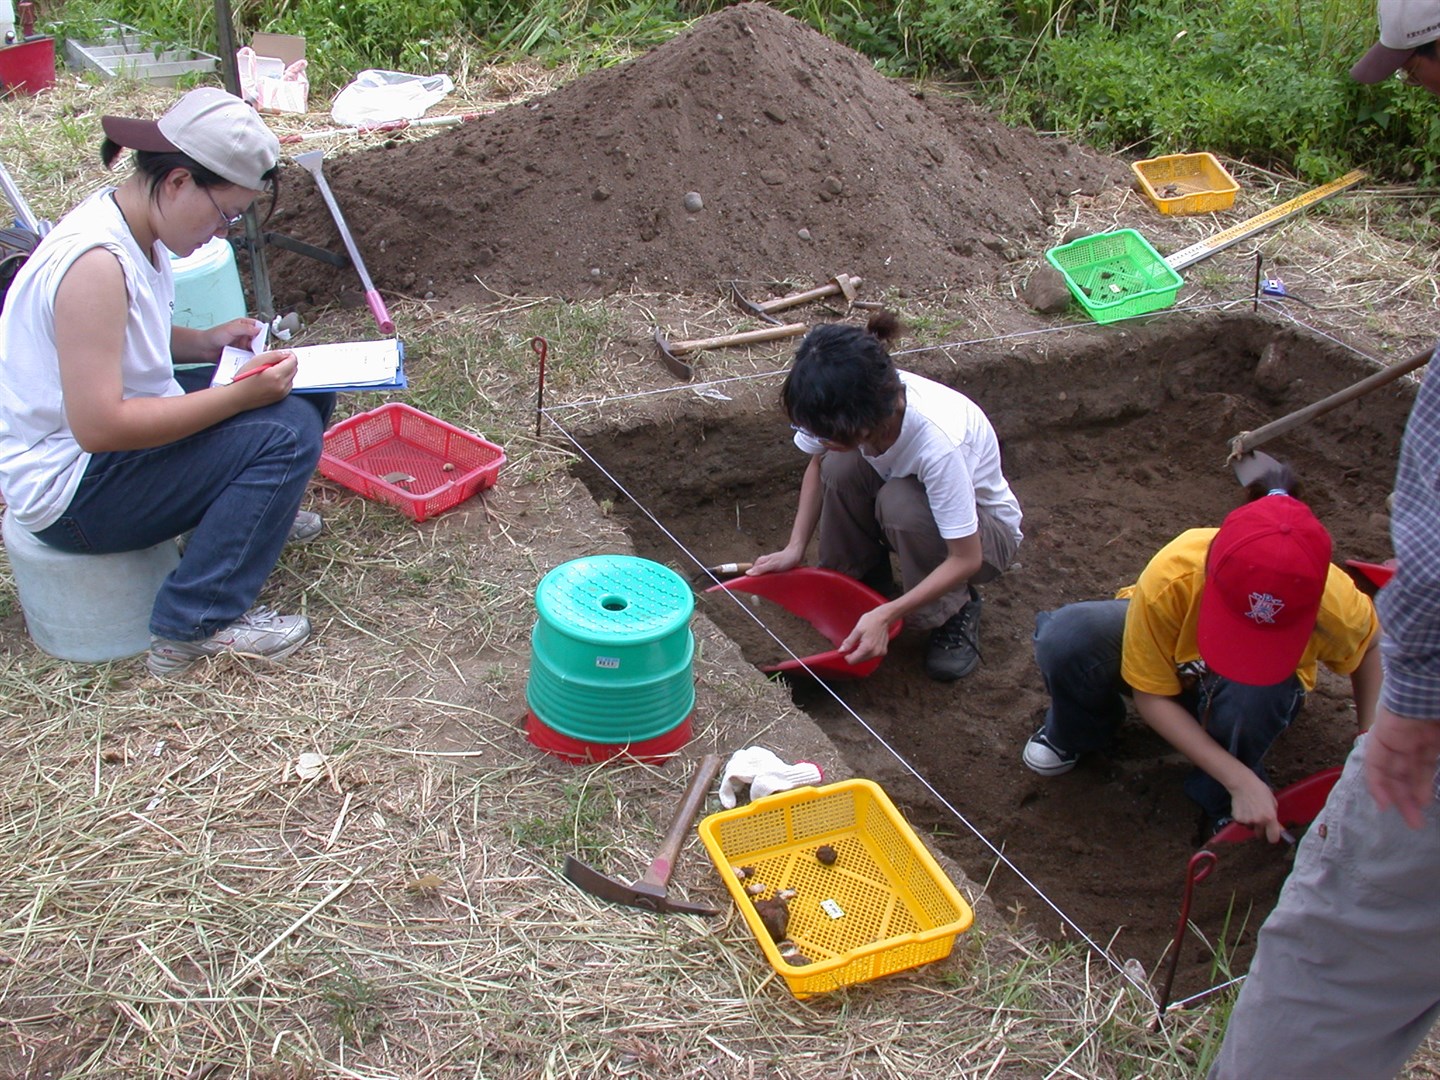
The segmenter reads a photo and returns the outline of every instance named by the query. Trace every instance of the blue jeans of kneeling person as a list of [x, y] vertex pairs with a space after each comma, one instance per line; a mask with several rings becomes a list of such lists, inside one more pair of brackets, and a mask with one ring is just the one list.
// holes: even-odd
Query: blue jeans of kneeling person
[[[333, 394], [293, 394], [276, 403], [242, 413], [178, 441], [149, 449], [94, 454], [66, 514], [36, 536], [55, 549], [84, 554], [102, 554], [143, 549], [193, 530], [180, 564], [161, 586], [151, 615], [150, 632], [177, 641], [199, 641], [231, 624], [253, 606], [282, 549], [320, 455], [323, 434], [336, 400]], [[180, 378], [188, 393], [197, 387]]]
[[[1075, 754], [1107, 748], [1126, 713], [1125, 699], [1132, 693], [1121, 677], [1121, 654], [1128, 599], [1075, 603], [1037, 616], [1034, 643], [1036, 660], [1051, 700], [1045, 716], [1044, 735], [1058, 749]], [[1304, 700], [1304, 689], [1296, 676], [1271, 686], [1249, 686], [1206, 672], [1176, 698], [1201, 723], [1212, 738], [1263, 779], [1267, 778], [1261, 762], [1276, 738], [1292, 721]], [[1203, 771], [1195, 769], [1185, 781], [1185, 791], [1213, 820], [1230, 816], [1229, 791]]]

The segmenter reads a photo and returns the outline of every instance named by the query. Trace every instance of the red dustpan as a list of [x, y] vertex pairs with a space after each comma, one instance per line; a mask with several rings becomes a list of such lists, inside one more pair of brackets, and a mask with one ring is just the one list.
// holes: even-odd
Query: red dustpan
[[[1241, 843], [1254, 837], [1256, 832], [1248, 826], [1232, 821], [1214, 834], [1206, 844], [1193, 854], [1188, 862], [1176, 933], [1169, 950], [1168, 965], [1157, 1003], [1157, 1023], [1165, 1014], [1182, 944], [1188, 924], [1194, 887], [1206, 879], [1215, 868], [1219, 858], [1212, 846]], [[1275, 793], [1278, 819], [1286, 829], [1310, 824], [1319, 813], [1343, 770], [1342, 766], [1334, 766], [1308, 776]], [[1294, 843], [1294, 839], [1287, 836], [1287, 842]]]
[[[775, 602], [792, 614], [804, 619], [837, 647], [850, 634], [860, 616], [884, 603], [886, 599], [871, 588], [848, 576], [831, 570], [811, 567], [800, 567], [785, 572], [739, 577], [711, 587], [706, 592], [723, 590], [750, 593]], [[828, 679], [862, 678], [874, 672], [884, 657], [878, 657], [851, 665], [836, 648], [816, 655], [761, 667], [764, 672], [810, 672]], [[889, 627], [889, 637], [892, 641], [902, 629], [902, 620], [897, 620]]]

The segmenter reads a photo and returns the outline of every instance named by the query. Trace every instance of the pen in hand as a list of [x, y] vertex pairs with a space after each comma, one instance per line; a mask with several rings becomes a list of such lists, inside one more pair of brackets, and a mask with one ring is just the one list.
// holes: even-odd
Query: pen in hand
[[231, 381], [232, 384], [260, 373], [276, 366], [283, 361], [273, 361], [243, 372], [235, 376]]

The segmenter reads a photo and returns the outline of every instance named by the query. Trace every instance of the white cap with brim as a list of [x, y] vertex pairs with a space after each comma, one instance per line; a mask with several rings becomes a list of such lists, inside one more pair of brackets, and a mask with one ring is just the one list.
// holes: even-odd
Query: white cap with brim
[[1359, 82], [1369, 84], [1381, 82], [1403, 66], [1417, 48], [1440, 38], [1440, 0], [1379, 0], [1380, 41], [1367, 52], [1351, 69], [1352, 78]]
[[157, 121], [107, 116], [101, 121], [104, 134], [116, 144], [138, 151], [183, 153], [205, 168], [237, 186], [259, 191], [266, 187], [265, 175], [279, 163], [280, 143], [251, 105], [219, 88], [209, 87], [190, 91]]

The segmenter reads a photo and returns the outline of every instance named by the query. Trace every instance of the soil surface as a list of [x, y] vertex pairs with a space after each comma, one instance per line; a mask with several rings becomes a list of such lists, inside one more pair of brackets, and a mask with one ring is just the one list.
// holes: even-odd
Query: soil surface
[[[966, 295], [967, 287], [991, 285], [1054, 243], [1054, 207], [1066, 197], [1130, 180], [1120, 161], [1004, 126], [984, 111], [884, 79], [863, 58], [763, 4], [744, 3], [714, 14], [648, 55], [419, 141], [391, 143], [325, 163], [325, 173], [381, 292], [451, 306], [521, 294], [580, 300], [624, 290], [703, 295], [735, 279], [757, 300], [845, 272], [864, 278], [867, 295]], [[1200, 841], [1198, 813], [1180, 794], [1186, 764], [1139, 723], [1124, 728], [1115, 747], [1062, 778], [1043, 780], [1020, 765], [1020, 750], [1046, 704], [1029, 646], [1036, 612], [1109, 594], [1133, 580], [1156, 549], [1186, 527], [1216, 524], [1241, 494], [1224, 462], [1228, 438], [1369, 374], [1346, 354], [1255, 317], [1217, 316], [1050, 336], [1040, 345], [986, 346], [906, 357], [902, 365], [960, 387], [986, 408], [1005, 442], [1006, 468], [1026, 512], [1019, 566], [984, 590], [983, 667], [957, 686], [931, 682], [920, 669], [924, 636], [905, 632], [875, 676], [826, 688], [797, 681], [795, 699], [824, 725], [854, 771], [881, 781], [999, 903], [1060, 937], [1080, 934], [1157, 972], [1174, 931], [1187, 861]], [[804, 462], [778, 413], [758, 400], [682, 405], [665, 425], [584, 431], [588, 449], [626, 491], [586, 469], [595, 498], [614, 500], [641, 553], [680, 568], [752, 557], [784, 543]], [[1297, 464], [1341, 557], [1387, 557], [1385, 503], [1409, 397], [1393, 388], [1314, 422], [1272, 448]], [[1217, 953], [1239, 973], [1288, 865], [1288, 851], [1252, 844], [1224, 852], [1216, 873], [1197, 889], [1192, 919], [1210, 940], [1189, 939], [1175, 995], [1218, 983]], [[1271, 779], [1283, 785], [1342, 760], [1355, 732], [1347, 681], [1327, 675], [1271, 756]], [[278, 249], [271, 256], [272, 286], [280, 308], [360, 299], [354, 274]], [[341, 239], [307, 172], [288, 166], [272, 229], [339, 252]], [[736, 607], [701, 605], [761, 665], [779, 658], [775, 642]], [[688, 563], [636, 508], [642, 502], [701, 562]], [[791, 644], [802, 656], [814, 650], [814, 638]]]
[[[496, 295], [544, 295], [576, 300], [634, 287], [648, 291], [711, 292], [736, 279], [764, 300], [764, 285], [823, 281], [840, 272], [862, 276], [869, 290], [959, 288], [994, 279], [1008, 261], [1039, 253], [1058, 197], [1129, 180], [1124, 165], [1072, 145], [1007, 128], [986, 112], [885, 79], [864, 58], [764, 4], [746, 3], [726, 9], [634, 61], [581, 78], [542, 99], [514, 105], [417, 142], [396, 142], [324, 163], [324, 172], [378, 289], [389, 297], [493, 300]], [[354, 273], [274, 248], [270, 268], [276, 305], [295, 308], [359, 291]], [[267, 227], [339, 253], [344, 250], [334, 223], [304, 169], [286, 166], [280, 204]], [[700, 196], [701, 210], [685, 208], [690, 193]]]
[[[1025, 538], [1012, 571], [983, 588], [982, 667], [959, 684], [936, 683], [922, 669], [925, 634], [905, 630], [875, 674], [859, 681], [793, 683], [794, 699], [823, 725], [856, 773], [878, 780], [996, 902], [1056, 937], [1083, 935], [1121, 960], [1134, 957], [1160, 980], [1167, 946], [1174, 936], [1188, 860], [1202, 842], [1200, 813], [1180, 789], [1189, 764], [1133, 716], [1110, 752], [1089, 757], [1071, 774], [1047, 780], [1024, 768], [1019, 753], [1047, 704], [1030, 645], [1036, 613], [1073, 601], [1106, 597], [1132, 581], [1157, 549], [1185, 528], [1217, 524], [1244, 496], [1225, 460], [1229, 437], [1355, 381], [1365, 370], [1325, 346], [1248, 316], [1151, 326], [1119, 341], [1090, 334], [1030, 353], [974, 351], [956, 367], [917, 356], [909, 366], [963, 390], [988, 410], [1003, 439], [1006, 471], [1025, 510]], [[666, 428], [587, 433], [586, 447], [630, 497], [589, 468], [583, 474], [597, 498], [612, 499], [643, 554], [688, 572], [694, 567], [639, 509], [640, 504], [705, 565], [748, 559], [784, 545], [805, 460], [776, 409], [737, 403], [722, 416], [674, 419]], [[1399, 390], [1341, 409], [1269, 447], [1297, 467], [1310, 502], [1335, 537], [1335, 559], [1381, 560], [1389, 555], [1385, 501], [1409, 397]], [[1258, 924], [1270, 909], [1290, 863], [1290, 849], [1254, 842], [1222, 849], [1215, 872], [1196, 888], [1191, 920], [1209, 942], [1190, 936], [1175, 982], [1175, 996], [1200, 991], [1246, 969]], [[1322, 669], [1321, 682], [1266, 763], [1278, 787], [1342, 762], [1357, 731], [1347, 680]], [[758, 665], [774, 662], [794, 619], [758, 629], [749, 612], [709, 596], [702, 606]], [[800, 656], [813, 651], [816, 639], [808, 626], [790, 646]], [[660, 441], [690, 448], [681, 461], [653, 452]]]

